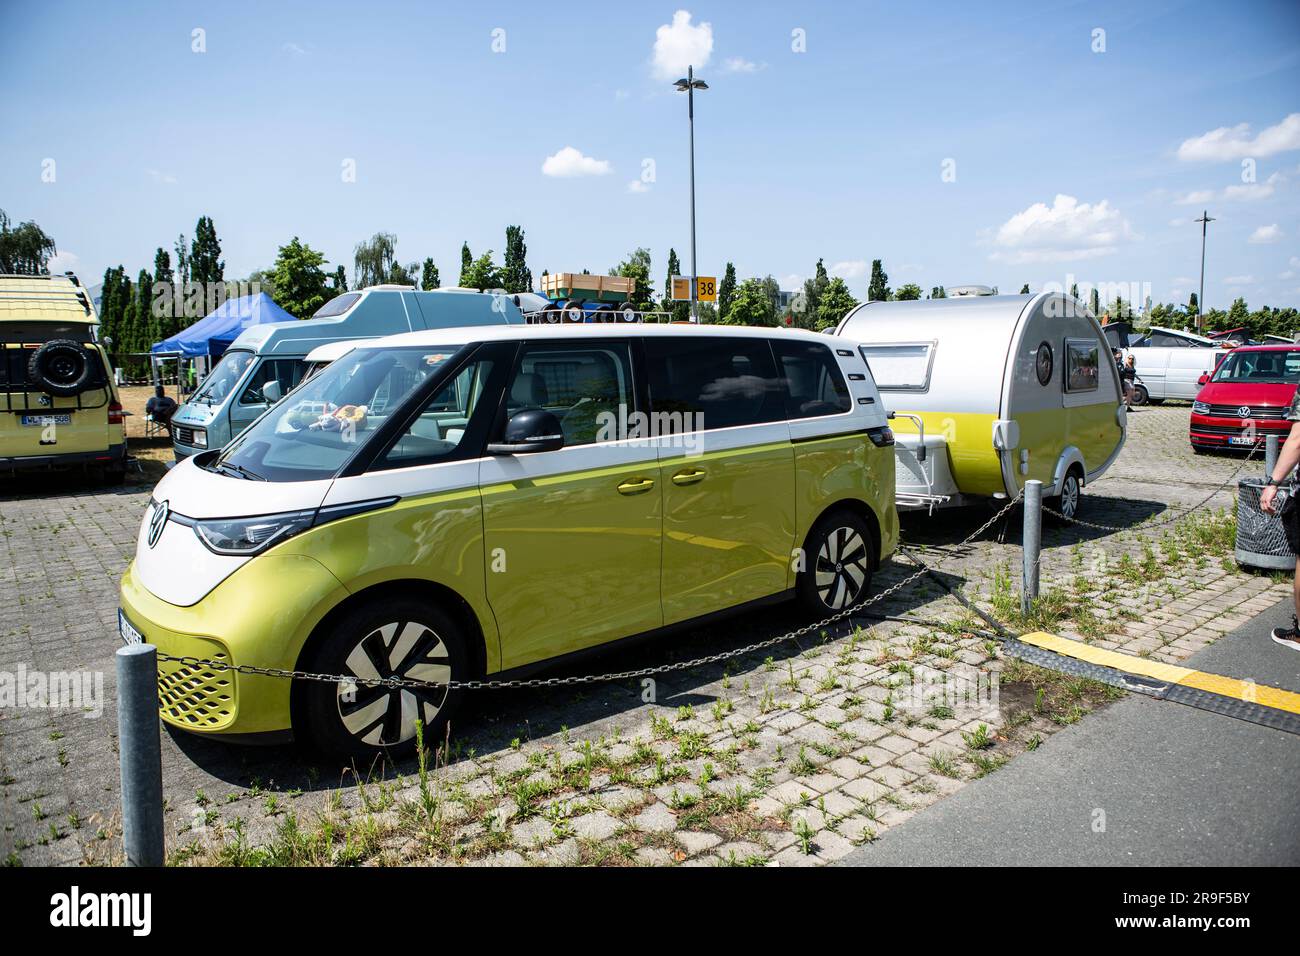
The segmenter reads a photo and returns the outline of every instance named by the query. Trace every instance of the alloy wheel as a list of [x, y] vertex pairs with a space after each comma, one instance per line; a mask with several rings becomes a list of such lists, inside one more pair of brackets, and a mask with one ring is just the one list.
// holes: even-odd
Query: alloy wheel
[[815, 570], [815, 584], [819, 598], [830, 609], [839, 610], [853, 603], [862, 591], [869, 574], [867, 546], [861, 534], [852, 527], [842, 526], [833, 529], [827, 534], [817, 555]]
[[[418, 689], [379, 687], [341, 682], [336, 693], [340, 719], [347, 732], [360, 741], [373, 746], [392, 746], [414, 738], [417, 718], [427, 724], [432, 721], [446, 701], [448, 689], [445, 685]], [[427, 681], [447, 681], [453, 678], [447, 647], [434, 631], [422, 623], [410, 621], [388, 623], [370, 632], [355, 645], [346, 658], [345, 671], [354, 677], [373, 680], [393, 677]]]

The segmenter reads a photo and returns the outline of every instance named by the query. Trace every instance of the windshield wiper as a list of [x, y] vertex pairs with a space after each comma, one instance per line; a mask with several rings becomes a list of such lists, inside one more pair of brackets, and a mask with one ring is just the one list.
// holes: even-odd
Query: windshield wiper
[[238, 477], [250, 480], [265, 481], [264, 477], [242, 466], [228, 462], [219, 462], [213, 466], [223, 472]]

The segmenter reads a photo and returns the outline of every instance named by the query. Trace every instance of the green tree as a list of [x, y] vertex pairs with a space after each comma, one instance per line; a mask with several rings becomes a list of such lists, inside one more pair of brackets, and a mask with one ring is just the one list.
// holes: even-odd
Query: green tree
[[1072, 283], [1070, 290], [1070, 296], [1077, 300], [1079, 296], [1079, 291], [1077, 283]]
[[724, 322], [734, 300], [736, 289], [736, 271], [733, 262], [727, 262], [725, 268], [723, 277], [719, 285], [717, 307], [717, 312]]
[[611, 270], [611, 274], [635, 279], [633, 302], [642, 307], [652, 304], [651, 270], [652, 260], [648, 249], [638, 247], [624, 260]]
[[157, 247], [155, 257], [153, 280], [156, 282], [173, 282], [173, 277], [169, 253], [161, 247]]
[[821, 300], [824, 295], [830, 281], [823, 259], [819, 258], [816, 264], [814, 276], [804, 282], [803, 291], [803, 307], [801, 312], [798, 316], [798, 320], [801, 327], [810, 328], [816, 327]]
[[901, 301], [921, 299], [923, 292], [919, 285], [913, 283], [909, 283], [900, 287], [895, 294], [895, 299]]
[[1191, 292], [1186, 309], [1186, 315], [1189, 317], [1195, 317], [1199, 312], [1199, 304], [1197, 292]]
[[872, 265], [871, 276], [868, 289], [868, 301], [885, 301], [889, 299], [890, 293], [887, 274], [883, 270], [881, 259], [874, 259]]
[[1030, 294], [1030, 288], [1028, 283], [1024, 283], [1020, 291], [1020, 294]]
[[947, 298], [946, 288], [943, 286], [937, 286], [932, 288], [929, 298], [933, 299], [943, 299]]
[[1095, 317], [1100, 317], [1101, 313], [1100, 298], [1099, 291], [1095, 286], [1090, 293], [1090, 310]]
[[690, 307], [688, 301], [674, 301], [672, 297], [672, 276], [681, 274], [681, 268], [680, 261], [674, 249], [670, 248], [668, 259], [662, 309], [670, 313], [671, 321], [689, 321], [690, 315]]
[[730, 309], [721, 320], [724, 324], [748, 326], [776, 326], [776, 317], [772, 301], [762, 279], [752, 278], [745, 280], [738, 286]]
[[114, 354], [128, 350], [122, 336], [122, 314], [126, 304], [122, 299], [121, 285], [124, 279], [124, 269], [120, 265], [115, 268], [111, 267], [106, 269], [103, 280], [99, 313], [101, 337], [112, 340], [113, 344], [110, 351]]
[[460, 285], [465, 288], [471, 288], [480, 290], [502, 288], [503, 284], [501, 271], [493, 262], [491, 249], [469, 263], [468, 270], [463, 270]]
[[177, 255], [176, 276], [177, 285], [183, 286], [190, 281], [191, 275], [190, 263], [188, 251], [189, 247], [184, 233], [178, 235], [174, 248]]
[[369, 239], [358, 243], [354, 248], [354, 269], [353, 274], [356, 288], [361, 289], [391, 281], [390, 277], [395, 260], [396, 237], [393, 233], [377, 232]]
[[340, 294], [347, 291], [348, 289], [344, 265], [339, 264], [333, 276], [334, 284], [332, 291], [336, 294]]
[[829, 281], [820, 299], [816, 323], [816, 327], [820, 330], [834, 327], [853, 309], [860, 303], [852, 296], [843, 278], [835, 277]]
[[423, 263], [421, 279], [421, 289], [427, 291], [440, 288], [440, 278], [438, 269], [432, 258], [426, 258]]
[[501, 273], [502, 287], [510, 294], [532, 291], [533, 282], [532, 275], [526, 264], [527, 251], [522, 228], [517, 225], [506, 226], [506, 246]]
[[195, 237], [191, 246], [189, 263], [190, 273], [193, 280], [202, 283], [214, 283], [222, 281], [224, 277], [224, 263], [221, 259], [221, 249], [212, 218], [202, 215], [196, 223]]
[[161, 341], [166, 335], [162, 314], [155, 312], [153, 300], [153, 277], [147, 269], [141, 269], [138, 275], [134, 297], [137, 319], [141, 334], [140, 351], [149, 351], [154, 343]]
[[328, 273], [322, 268], [326, 263], [323, 254], [302, 242], [295, 236], [289, 243], [279, 248], [277, 257], [271, 273], [271, 280], [274, 288], [273, 299], [286, 311], [300, 319], [310, 318], [331, 296]]
[[55, 241], [33, 221], [26, 221], [11, 229], [9, 216], [0, 208], [0, 273], [30, 275], [42, 275], [46, 273], [48, 260], [57, 253]]
[[420, 268], [419, 263], [411, 262], [404, 265], [398, 262], [394, 261], [390, 266], [386, 282], [391, 284], [417, 287]]
[[458, 283], [459, 287], [468, 288], [472, 287], [468, 281], [469, 272], [473, 266], [474, 260], [467, 242], [463, 243], [461, 254], [461, 267]]

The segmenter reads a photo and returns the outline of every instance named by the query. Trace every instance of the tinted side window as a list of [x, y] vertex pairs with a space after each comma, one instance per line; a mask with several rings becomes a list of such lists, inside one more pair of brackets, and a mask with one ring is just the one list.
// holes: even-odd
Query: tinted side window
[[820, 343], [773, 340], [772, 345], [786, 390], [787, 415], [791, 419], [795, 419], [838, 414], [850, 411], [852, 407], [850, 392], [830, 348]]
[[528, 346], [520, 357], [506, 391], [506, 417], [526, 408], [544, 408], [555, 414], [560, 423], [567, 447], [618, 439], [616, 424], [635, 408], [629, 342], [623, 340], [594, 342], [570, 341]]
[[[657, 414], [675, 416], [660, 423], [660, 431], [717, 429], [783, 420], [785, 416], [783, 390], [767, 338], [741, 337], [647, 336], [645, 341], [652, 411]], [[678, 419], [678, 415], [691, 415], [692, 419]]]

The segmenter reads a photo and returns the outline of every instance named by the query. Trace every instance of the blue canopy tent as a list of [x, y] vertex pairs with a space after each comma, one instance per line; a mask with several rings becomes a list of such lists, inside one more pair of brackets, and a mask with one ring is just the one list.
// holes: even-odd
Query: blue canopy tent
[[295, 321], [295, 317], [280, 307], [265, 293], [229, 299], [209, 314], [175, 335], [152, 345], [151, 352], [187, 358], [220, 356], [244, 330], [253, 326], [270, 323]]

